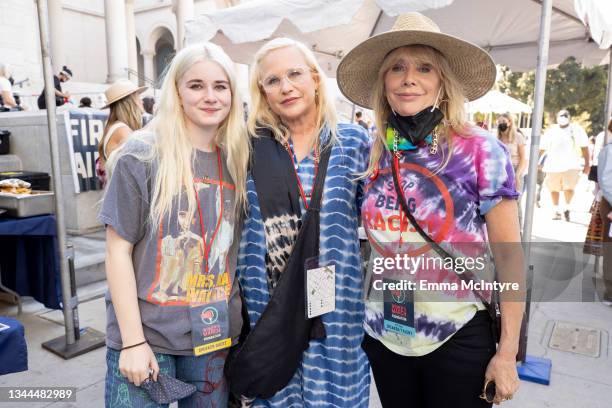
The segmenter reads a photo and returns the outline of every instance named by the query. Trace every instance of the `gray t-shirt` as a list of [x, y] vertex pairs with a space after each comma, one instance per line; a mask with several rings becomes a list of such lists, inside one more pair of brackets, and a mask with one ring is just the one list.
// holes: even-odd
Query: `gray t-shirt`
[[[125, 153], [118, 161], [107, 188], [98, 218], [102, 223], [112, 226], [120, 236], [134, 245], [132, 257], [136, 279], [140, 314], [145, 337], [154, 351], [168, 354], [183, 355], [193, 354], [190, 314], [190, 302], [200, 302], [209, 293], [204, 282], [211, 277], [217, 293], [229, 294], [230, 335], [235, 341], [240, 333], [242, 322], [238, 284], [235, 280], [236, 260], [239, 243], [241, 222], [235, 218], [234, 203], [235, 189], [222, 155], [223, 183], [220, 189], [217, 152], [194, 151], [194, 186], [197, 192], [199, 204], [191, 218], [187, 215], [187, 197], [182, 194], [181, 205], [175, 200], [170, 217], [165, 217], [160, 227], [153, 229], [148, 220], [151, 195], [157, 169], [157, 163], [143, 162], [134, 155], [148, 151], [152, 147], [142, 141], [130, 139], [122, 149]], [[120, 349], [122, 345], [118, 323], [110, 296], [107, 292], [107, 346], [114, 349]], [[204, 252], [208, 253], [208, 276], [204, 268]], [[223, 216], [218, 218], [221, 208]]]

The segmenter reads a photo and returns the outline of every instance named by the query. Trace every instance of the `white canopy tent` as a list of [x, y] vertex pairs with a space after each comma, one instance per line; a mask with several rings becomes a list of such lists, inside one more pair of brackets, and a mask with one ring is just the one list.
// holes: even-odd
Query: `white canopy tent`
[[335, 77], [337, 65], [345, 54], [357, 44], [371, 36], [380, 18], [384, 13], [395, 16], [403, 12], [418, 11], [434, 7], [442, 7], [451, 4], [454, 0], [336, 0], [332, 1], [320, 0], [253, 0], [233, 7], [202, 14], [186, 24], [186, 42], [211, 41], [222, 46], [235, 62], [249, 64], [257, 50], [266, 42], [272, 38], [287, 37], [298, 39], [314, 50], [320, 64], [328, 76]]
[[[488, 125], [491, 130], [492, 114], [510, 113], [518, 116], [518, 124], [522, 123], [523, 114], [531, 115], [532, 108], [528, 105], [506, 94], [496, 90], [491, 90], [482, 97], [466, 104], [467, 110], [470, 120], [472, 120], [473, 115], [478, 112], [480, 113], [489, 114]], [[529, 120], [526, 121], [528, 124]]]
[[530, 106], [506, 94], [496, 90], [492, 90], [480, 98], [468, 103], [467, 105], [468, 109], [468, 113], [474, 113], [478, 112], [487, 113], [503, 113], [507, 112], [515, 114], [527, 113], [531, 113], [532, 109]]

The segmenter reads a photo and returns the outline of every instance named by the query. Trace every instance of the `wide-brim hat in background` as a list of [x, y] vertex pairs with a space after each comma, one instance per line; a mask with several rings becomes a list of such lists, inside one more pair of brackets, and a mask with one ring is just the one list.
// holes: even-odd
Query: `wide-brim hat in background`
[[115, 82], [105, 90], [105, 95], [107, 102], [101, 109], [107, 108], [112, 104], [135, 93], [140, 93], [144, 92], [148, 88], [145, 86], [138, 87], [132, 82], [126, 79], [120, 79]]
[[420, 13], [413, 12], [400, 15], [390, 31], [376, 35], [364, 41], [349, 52], [339, 64], [337, 72], [337, 81], [340, 90], [349, 100], [360, 106], [372, 109], [370, 98], [381, 66], [385, 57], [393, 50], [399, 47], [411, 45], [427, 45], [439, 51], [447, 60], [467, 99], [472, 101], [486, 94], [494, 85], [496, 77], [496, 67], [490, 55], [478, 46], [450, 35], [442, 33], [437, 25], [430, 19]]

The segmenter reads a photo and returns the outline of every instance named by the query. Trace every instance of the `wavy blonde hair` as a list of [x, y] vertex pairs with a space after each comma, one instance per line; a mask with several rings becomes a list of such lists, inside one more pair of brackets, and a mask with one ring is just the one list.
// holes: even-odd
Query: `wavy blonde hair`
[[[224, 153], [228, 170], [235, 187], [235, 214], [245, 207], [246, 197], [246, 174], [250, 149], [244, 122], [242, 99], [237, 88], [233, 62], [219, 46], [209, 43], [200, 43], [184, 48], [177, 53], [166, 70], [161, 89], [161, 94], [155, 115], [142, 131], [134, 134], [133, 138], [148, 144], [152, 147], [148, 152], [137, 156], [141, 161], [158, 161], [158, 168], [156, 177], [152, 182], [151, 206], [149, 216], [150, 224], [156, 226], [164, 216], [170, 217], [174, 200], [181, 202], [182, 195], [186, 193], [188, 206], [187, 212], [191, 218], [195, 212], [197, 205], [193, 184], [193, 166], [195, 158], [195, 150], [188, 136], [185, 122], [185, 118], [178, 91], [178, 83], [188, 70], [196, 63], [210, 61], [217, 63], [224, 71], [228, 78], [232, 97], [229, 113], [219, 126], [213, 142]], [[121, 155], [121, 149], [118, 155], [112, 154], [109, 161], [111, 172], [114, 165]]]
[[[440, 77], [442, 88], [439, 101], [439, 108], [445, 116], [439, 129], [440, 135], [448, 146], [448, 155], [444, 157], [440, 166], [435, 172], [439, 172], [446, 166], [452, 155], [452, 132], [464, 137], [468, 135], [469, 125], [466, 120], [465, 105], [466, 98], [446, 58], [438, 51], [431, 47], [423, 45], [411, 45], [397, 48], [389, 53], [385, 58], [380, 68], [372, 91], [371, 104], [373, 108], [376, 125], [379, 131], [372, 145], [369, 164], [364, 176], [370, 176], [375, 170], [385, 149], [387, 149], [386, 142], [386, 135], [387, 119], [392, 111], [387, 99], [385, 85], [385, 76], [388, 71], [397, 61], [397, 55], [400, 50], [409, 49], [411, 57], [416, 64], [430, 64]], [[439, 149], [440, 154], [444, 154], [443, 149]]]
[[104, 153], [104, 144], [107, 137], [107, 133], [111, 126], [117, 122], [123, 122], [133, 131], [135, 131], [142, 128], [142, 117], [143, 111], [137, 103], [136, 98], [139, 98], [139, 93], [135, 93], [117, 101], [110, 105], [110, 113], [104, 128], [103, 136], [99, 143], [98, 148], [99, 156], [102, 158], [103, 162], [108, 159]]
[[300, 42], [287, 38], [277, 38], [270, 41], [260, 48], [255, 55], [250, 77], [251, 110], [247, 122], [248, 131], [252, 136], [256, 135], [258, 128], [269, 128], [277, 140], [282, 143], [286, 142], [289, 138], [289, 130], [278, 115], [272, 111], [267, 101], [265, 93], [260, 84], [261, 76], [261, 62], [270, 52], [287, 47], [293, 47], [300, 51], [318, 84], [316, 89], [317, 93], [315, 98], [316, 110], [316, 122], [317, 136], [324, 126], [328, 126], [331, 132], [331, 142], [336, 143], [337, 115], [332, 101], [327, 94], [326, 81], [326, 76], [317, 61], [312, 51]]

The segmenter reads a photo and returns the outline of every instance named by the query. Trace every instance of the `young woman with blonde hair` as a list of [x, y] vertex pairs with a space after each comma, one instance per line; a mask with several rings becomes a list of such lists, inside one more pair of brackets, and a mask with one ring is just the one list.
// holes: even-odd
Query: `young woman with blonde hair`
[[361, 106], [373, 108], [380, 133], [373, 144], [361, 209], [363, 224], [372, 248], [370, 267], [366, 276], [366, 308], [364, 348], [369, 358], [382, 405], [386, 408], [413, 406], [423, 408], [446, 407], [466, 408], [487, 407], [511, 398], [519, 386], [516, 364], [520, 328], [524, 305], [521, 290], [501, 299], [501, 339], [495, 339], [492, 329], [496, 328], [490, 290], [479, 290], [472, 283], [492, 279], [485, 247], [491, 244], [500, 281], [522, 284], [524, 267], [519, 233], [513, 170], [506, 149], [489, 133], [466, 122], [464, 103], [484, 95], [495, 82], [496, 67], [487, 52], [472, 44], [443, 33], [433, 21], [419, 13], [407, 13], [399, 16], [391, 30], [368, 39], [349, 52], [339, 66], [337, 76], [340, 89], [348, 99]]
[[311, 51], [301, 43], [287, 38], [278, 38], [267, 43], [255, 55], [251, 75], [251, 113], [248, 119], [248, 128], [252, 136], [252, 163], [247, 184], [247, 212], [238, 264], [238, 272], [250, 320], [250, 333], [235, 359], [228, 360], [228, 372], [231, 390], [241, 397], [243, 406], [266, 407], [325, 407], [366, 408], [369, 400], [369, 365], [361, 347], [363, 310], [361, 272], [359, 254], [357, 201], [361, 191], [357, 175], [367, 169], [368, 135], [360, 125], [338, 124], [333, 102], [326, 93], [325, 76]]
[[168, 383], [162, 374], [196, 385], [196, 392], [179, 401], [179, 407], [227, 406], [227, 388], [223, 373], [223, 366], [229, 345], [236, 340], [241, 328], [241, 304], [234, 276], [240, 229], [240, 216], [246, 198], [245, 184], [249, 147], [243, 119], [242, 101], [238, 92], [232, 62], [219, 46], [207, 43], [187, 47], [178, 52], [168, 67], [162, 86], [157, 114], [145, 128], [135, 133], [106, 162], [110, 176], [99, 218], [107, 227], [107, 249], [106, 266], [109, 289], [107, 296], [107, 348], [106, 406], [157, 406], [142, 388], [167, 387]]
[[142, 128], [142, 116], [144, 112], [142, 102], [139, 96], [142, 92], [146, 90], [146, 87], [138, 87], [132, 82], [126, 79], [121, 79], [111, 85], [105, 92], [107, 103], [102, 109], [110, 108], [110, 112], [104, 128], [103, 136], [98, 145], [98, 151], [99, 155], [96, 164], [96, 173], [102, 185], [106, 183], [105, 163], [112, 152], [127, 140], [130, 134], [137, 130]]

